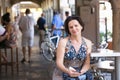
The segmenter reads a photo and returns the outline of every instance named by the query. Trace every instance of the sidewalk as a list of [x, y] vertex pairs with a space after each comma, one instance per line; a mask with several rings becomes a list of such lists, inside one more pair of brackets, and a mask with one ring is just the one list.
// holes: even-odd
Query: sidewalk
[[[6, 75], [5, 71], [3, 66], [2, 68], [2, 72], [0, 74], [0, 80], [52, 80], [52, 72], [54, 68], [55, 64], [56, 63], [50, 62], [49, 62], [44, 58], [42, 54], [40, 54], [39, 47], [38, 48], [38, 43], [39, 37], [37, 36], [35, 36], [35, 44], [33, 48], [33, 52], [31, 58], [32, 62], [31, 63], [27, 63], [27, 62], [23, 64], [20, 62], [20, 61], [22, 58], [22, 52], [20, 46], [19, 48], [19, 72], [18, 74], [16, 70], [14, 70], [14, 74], [12, 76], [11, 72], [11, 68], [12, 67], [8, 66], [8, 71]], [[104, 73], [100, 75], [106, 76], [105, 77], [105, 80], [111, 80], [111, 77], [112, 75], [108, 73]]]
[[5, 73], [4, 66], [2, 68], [2, 72], [0, 74], [0, 80], [53, 80], [51, 79], [52, 75], [52, 72], [54, 67], [54, 63], [53, 62], [49, 62], [46, 60], [45, 59], [42, 54], [39, 53], [38, 40], [38, 36], [35, 36], [35, 45], [33, 49], [32, 57], [31, 58], [32, 62], [31, 63], [27, 63], [27, 62], [23, 64], [20, 62], [20, 61], [22, 58], [22, 53], [20, 47], [19, 50], [20, 53], [19, 54], [19, 72], [18, 74], [16, 70], [14, 70], [14, 74], [12, 76], [11, 71], [10, 69], [12, 68], [9, 66], [8, 65], [8, 70], [7, 74]]

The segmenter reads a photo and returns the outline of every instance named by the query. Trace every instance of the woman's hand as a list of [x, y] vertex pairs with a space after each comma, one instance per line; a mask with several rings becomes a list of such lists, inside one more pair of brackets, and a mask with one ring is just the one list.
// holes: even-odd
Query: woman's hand
[[5, 36], [8, 36], [8, 33], [6, 31]]
[[79, 77], [77, 76], [81, 75], [81, 73], [76, 71], [73, 67], [69, 67], [69, 72], [68, 73], [70, 77]]
[[9, 40], [9, 36], [10, 37], [8, 33], [6, 31], [5, 36], [7, 40]]

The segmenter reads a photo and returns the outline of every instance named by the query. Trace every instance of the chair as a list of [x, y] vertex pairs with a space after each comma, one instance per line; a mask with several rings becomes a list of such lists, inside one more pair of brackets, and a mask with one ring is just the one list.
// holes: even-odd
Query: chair
[[[14, 65], [16, 65], [16, 69], [18, 73], [19, 69], [18, 58], [18, 47], [17, 46], [11, 47], [7, 48], [9, 47], [0, 48], [0, 72], [2, 68], [2, 66], [5, 66], [5, 70], [7, 73], [8, 69], [8, 66], [11, 66], [11, 72], [13, 75], [14, 71]], [[5, 60], [6, 58], [7, 62], [3, 60]], [[9, 52], [9, 50], [10, 50], [10, 51]]]
[[[116, 66], [112, 65], [114, 62], [115, 61], [106, 60], [104, 61], [99, 61], [98, 63], [92, 64], [92, 68], [96, 70], [101, 73], [104, 72], [110, 73], [112, 76], [113, 74], [115, 67]], [[112, 78], [113, 78], [114, 77], [112, 77]], [[111, 78], [111, 80], [112, 80], [112, 79]]]

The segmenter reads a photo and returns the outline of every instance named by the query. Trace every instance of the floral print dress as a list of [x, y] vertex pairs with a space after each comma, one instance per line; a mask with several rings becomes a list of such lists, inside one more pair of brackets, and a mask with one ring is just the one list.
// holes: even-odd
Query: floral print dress
[[[74, 47], [71, 43], [71, 41], [69, 38], [67, 44], [66, 43], [65, 55], [64, 60], [64, 64], [66, 67], [67, 68], [72, 67], [79, 70], [80, 72], [80, 68], [81, 69], [83, 64], [84, 64], [86, 58], [87, 46], [85, 41], [82, 37], [82, 44], [81, 44], [79, 49], [77, 53]], [[64, 79], [62, 78], [67, 76], [62, 74], [64, 73], [63, 72], [56, 68], [53, 73], [53, 80], [87, 80], [85, 79], [76, 79], [78, 78], [74, 79], [76, 78], [72, 79]]]

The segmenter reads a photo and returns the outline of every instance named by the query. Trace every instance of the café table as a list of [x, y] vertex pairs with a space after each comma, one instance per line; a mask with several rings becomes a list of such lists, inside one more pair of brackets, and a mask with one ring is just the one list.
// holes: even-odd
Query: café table
[[105, 49], [99, 49], [96, 51], [91, 53], [91, 57], [114, 57], [115, 59], [114, 63], [115, 61], [114, 65], [115, 63], [115, 74], [111, 76], [115, 77], [112, 79], [115, 80], [120, 80], [120, 52], [117, 52], [113, 50]]

